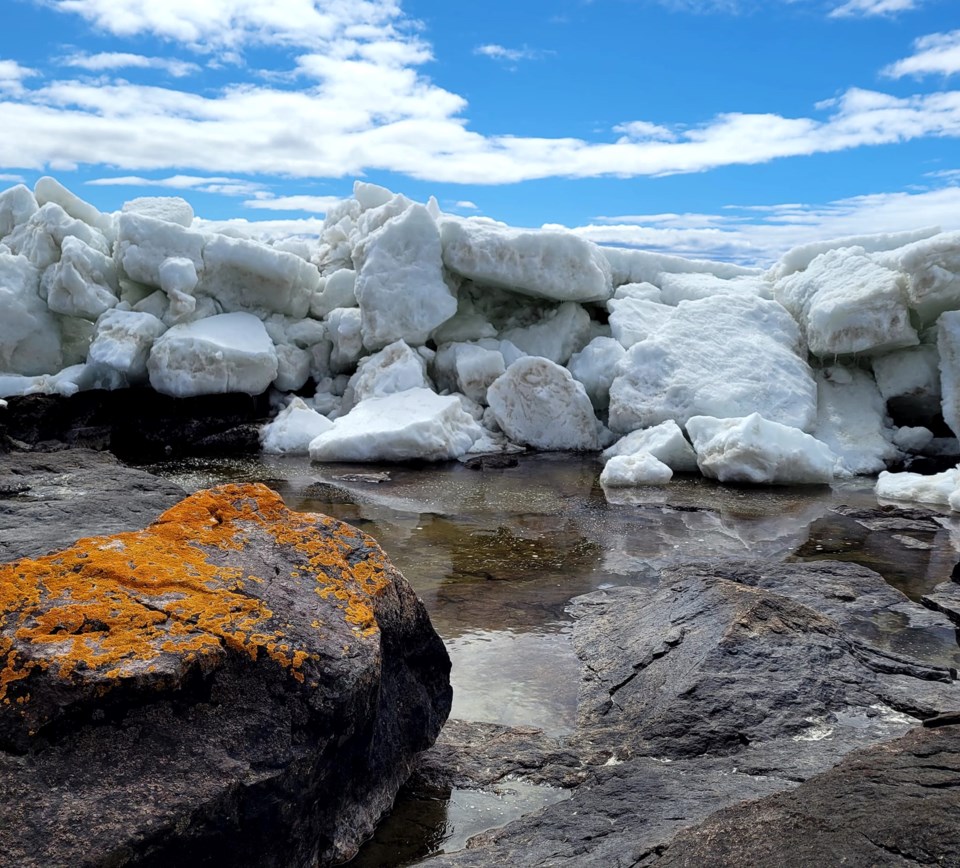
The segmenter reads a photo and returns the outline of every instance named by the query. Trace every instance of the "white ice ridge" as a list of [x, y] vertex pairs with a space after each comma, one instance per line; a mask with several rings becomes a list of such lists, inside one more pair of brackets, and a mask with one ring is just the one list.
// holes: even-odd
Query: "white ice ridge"
[[[960, 234], [930, 229], [819, 242], [794, 249], [771, 267], [748, 267], [638, 250], [599, 247], [560, 227], [514, 228], [487, 219], [444, 215], [434, 198], [424, 205], [373, 184], [356, 182], [352, 196], [330, 207], [318, 234], [286, 237], [202, 221], [182, 197], [135, 198], [116, 213], [103, 213], [49, 177], [31, 189], [21, 184], [0, 193], [0, 398], [39, 393], [66, 395], [88, 389], [151, 388], [176, 396], [273, 391], [271, 406], [283, 409], [261, 434], [265, 450], [310, 453], [315, 460], [439, 460], [497, 450], [598, 450], [621, 438], [605, 455], [605, 486], [664, 482], [668, 472], [697, 472], [737, 481], [822, 481], [835, 475], [874, 474], [916, 455], [959, 455], [960, 413]], [[906, 497], [924, 486], [885, 481]]]

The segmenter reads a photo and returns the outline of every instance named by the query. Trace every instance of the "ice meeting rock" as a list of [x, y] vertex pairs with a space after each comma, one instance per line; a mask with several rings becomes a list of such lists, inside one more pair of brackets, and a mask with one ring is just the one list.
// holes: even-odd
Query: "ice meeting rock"
[[825, 484], [833, 480], [836, 457], [826, 445], [800, 430], [764, 419], [760, 414], [754, 413], [747, 417], [721, 419], [699, 416], [688, 419], [687, 426], [701, 471], [706, 476], [720, 481], [759, 484]]
[[435, 221], [422, 205], [414, 205], [389, 221], [362, 242], [362, 263], [356, 279], [355, 292], [361, 314], [363, 344], [369, 349], [379, 349], [399, 339], [412, 346], [425, 344], [432, 331], [456, 313], [457, 301], [444, 280], [441, 258], [440, 235]]
[[592, 404], [583, 387], [566, 369], [544, 358], [524, 357], [514, 362], [489, 388], [486, 398], [497, 423], [510, 440], [542, 450], [594, 450], [599, 448], [602, 428], [595, 416]]
[[682, 426], [692, 416], [707, 415], [719, 418], [742, 417], [757, 411], [766, 419], [810, 431], [816, 420], [816, 385], [806, 359], [800, 355], [801, 340], [796, 322], [782, 306], [771, 300], [736, 296], [716, 296], [700, 300], [681, 302], [661, 328], [633, 346], [620, 363], [610, 390], [609, 426], [615, 432], [622, 433], [653, 426], [672, 418]]
[[336, 419], [332, 428], [310, 442], [309, 453], [312, 460], [320, 462], [349, 461], [400, 461], [415, 460], [440, 461], [458, 458], [467, 452], [483, 433], [479, 424], [463, 410], [460, 400], [455, 396], [440, 396], [430, 390], [418, 388], [363, 401], [345, 415]]
[[309, 445], [317, 437], [331, 428], [334, 423], [307, 405], [300, 397], [296, 397], [275, 418], [261, 429], [261, 441], [264, 452], [278, 454], [305, 455], [309, 454]]
[[186, 324], [173, 326], [154, 343], [148, 362], [150, 384], [159, 392], [177, 397], [238, 392], [254, 395], [262, 393], [278, 374], [277, 352], [261, 320], [248, 313], [234, 312], [211, 317]]
[[482, 284], [557, 301], [604, 301], [612, 295], [613, 289], [609, 265], [597, 246], [569, 232], [519, 230], [477, 221], [448, 218], [442, 224], [443, 262], [451, 271]]
[[775, 297], [798, 319], [811, 353], [824, 357], [865, 352], [878, 353], [920, 343], [917, 334], [911, 324], [906, 302], [905, 279], [901, 273], [879, 265], [860, 247], [830, 251], [815, 258], [806, 269], [781, 280], [775, 286]]

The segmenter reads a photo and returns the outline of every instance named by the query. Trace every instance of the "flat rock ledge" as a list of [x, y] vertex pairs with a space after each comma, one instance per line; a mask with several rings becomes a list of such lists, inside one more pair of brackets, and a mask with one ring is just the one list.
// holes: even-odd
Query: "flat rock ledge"
[[55, 554], [0, 565], [0, 853], [5, 864], [24, 866], [190, 865], [307, 866], [334, 864], [350, 857], [390, 805], [419, 753], [432, 744], [450, 708], [449, 659], [420, 601], [372, 538], [329, 517], [290, 512], [272, 490], [260, 485], [229, 485], [194, 494], [170, 508], [145, 530], [84, 539]]
[[[571, 789], [571, 798], [469, 840], [467, 849], [430, 859], [429, 866], [536, 866], [761, 865], [768, 866], [960, 864], [960, 780], [956, 755], [960, 726], [919, 730], [920, 723], [950, 721], [936, 716], [960, 709], [954, 627], [947, 617], [910, 601], [867, 568], [841, 563], [726, 562], [678, 565], [662, 571], [659, 588], [616, 588], [575, 599], [574, 645], [582, 663], [576, 731], [564, 739], [548, 738], [538, 731], [452, 721], [421, 761], [417, 779], [423, 785], [485, 788], [511, 777]], [[893, 614], [931, 642], [916, 642], [913, 655], [883, 639], [882, 626]]]

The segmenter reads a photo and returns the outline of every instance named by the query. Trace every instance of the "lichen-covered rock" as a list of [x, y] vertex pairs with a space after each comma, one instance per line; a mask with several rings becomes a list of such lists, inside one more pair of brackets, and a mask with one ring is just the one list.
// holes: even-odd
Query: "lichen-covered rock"
[[329, 517], [290, 512], [272, 490], [260, 485], [232, 485], [194, 494], [168, 510], [145, 531], [84, 539], [62, 552], [0, 566], [0, 849], [14, 865], [88, 864], [297, 865], [330, 864], [350, 857], [391, 803], [418, 752], [431, 745], [450, 707], [449, 660], [419, 600], [373, 539]]

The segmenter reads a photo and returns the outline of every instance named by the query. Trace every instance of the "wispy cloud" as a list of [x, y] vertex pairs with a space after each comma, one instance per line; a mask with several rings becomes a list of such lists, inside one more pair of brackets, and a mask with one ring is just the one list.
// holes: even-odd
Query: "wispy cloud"
[[469, 211], [480, 211], [479, 207], [474, 202], [467, 200], [461, 200], [454, 203], [452, 207], [454, 210]]
[[144, 56], [130, 53], [110, 52], [97, 54], [77, 53], [59, 59], [61, 65], [95, 71], [105, 71], [129, 68], [154, 69], [164, 71], [176, 78], [184, 77], [200, 71], [200, 67], [195, 63], [169, 58]]
[[549, 52], [524, 46], [520, 48], [511, 48], [496, 44], [485, 44], [477, 46], [474, 50], [474, 54], [487, 57], [496, 61], [512, 64], [526, 60], [538, 60], [544, 58]]
[[827, 239], [874, 233], [894, 233], [934, 225], [947, 229], [960, 229], [960, 186], [949, 185], [921, 192], [893, 192], [847, 198], [820, 205], [795, 203], [726, 206], [721, 214], [664, 214], [607, 216], [595, 218], [591, 224], [572, 228], [577, 234], [601, 244], [631, 246], [683, 255], [735, 261], [747, 264], [770, 264], [793, 246]]
[[22, 66], [14, 60], [0, 59], [0, 92], [17, 97], [24, 93], [24, 80], [38, 75], [35, 70]]
[[895, 78], [910, 76], [920, 77], [933, 74], [948, 75], [960, 72], [960, 29], [949, 32], [932, 34], [916, 39], [913, 45], [914, 54], [887, 67], [883, 71], [884, 75]]
[[341, 197], [333, 196], [296, 195], [278, 197], [268, 193], [259, 193], [252, 199], [242, 202], [246, 208], [276, 211], [302, 211], [311, 213], [322, 214], [341, 201]]
[[166, 178], [156, 179], [137, 176], [108, 177], [89, 180], [84, 183], [91, 186], [107, 186], [154, 187], [235, 196], [251, 196], [263, 191], [264, 184], [256, 182], [226, 177], [210, 177], [186, 175], [176, 175]]
[[919, 7], [923, 0], [849, 0], [830, 12], [830, 17], [857, 17], [894, 16], [902, 12], [910, 11]]
[[677, 133], [667, 127], [646, 121], [639, 120], [622, 123], [613, 127], [613, 131], [624, 134], [628, 140], [637, 141], [675, 141], [678, 137]]

